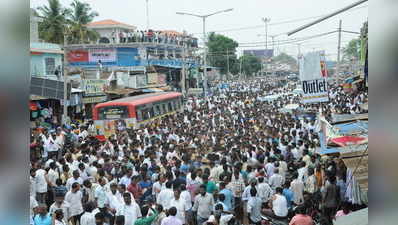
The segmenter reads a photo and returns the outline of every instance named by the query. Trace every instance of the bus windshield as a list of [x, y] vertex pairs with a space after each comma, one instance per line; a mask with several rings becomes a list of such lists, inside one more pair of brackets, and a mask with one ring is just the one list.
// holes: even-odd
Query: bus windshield
[[98, 109], [98, 116], [100, 120], [113, 119], [124, 119], [129, 117], [128, 110], [127, 106], [105, 106], [107, 107], [102, 107]]

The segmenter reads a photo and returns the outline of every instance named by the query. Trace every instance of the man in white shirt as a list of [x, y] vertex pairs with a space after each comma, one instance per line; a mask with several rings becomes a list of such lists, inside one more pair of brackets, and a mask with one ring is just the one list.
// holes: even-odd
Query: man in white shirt
[[76, 182], [81, 185], [83, 184], [83, 180], [80, 176], [80, 174], [78, 170], [74, 170], [72, 174], [74, 176], [70, 178], [69, 178], [66, 183], [66, 189], [67, 187], [68, 191], [72, 189], [71, 188], [72, 184]]
[[127, 188], [130, 185], [132, 176], [133, 176], [133, 170], [130, 168], [128, 168], [127, 173], [120, 179], [119, 184], [124, 184]]
[[259, 183], [258, 184], [256, 188], [257, 188], [258, 194], [262, 201], [264, 203], [268, 202], [268, 201], [271, 197], [273, 193], [273, 191], [268, 183], [266, 183], [264, 177], [259, 177], [258, 180]]
[[273, 175], [275, 168], [273, 158], [271, 158], [271, 157], [266, 160], [268, 161], [264, 168], [267, 174], [268, 178], [269, 178]]
[[251, 189], [255, 189], [257, 182], [258, 181], [254, 178], [253, 177], [250, 181], [250, 185], [249, 185], [246, 187], [245, 188], [242, 195], [242, 200], [245, 201], [246, 204], [249, 199], [251, 195], [250, 196], [250, 191]]
[[66, 193], [65, 197], [65, 201], [69, 204], [70, 208], [70, 218], [73, 225], [76, 225], [78, 220], [79, 222], [80, 218], [83, 212], [82, 200], [83, 196], [81, 191], [80, 190], [80, 184], [76, 182], [71, 185], [71, 190]]
[[63, 215], [65, 220], [68, 221], [70, 216], [70, 205], [65, 200], [65, 198], [63, 194], [56, 194], [55, 197], [55, 202], [50, 206], [49, 211], [50, 215], [53, 216], [54, 216], [54, 212], [59, 209], [60, 209], [63, 211]]
[[108, 206], [108, 200], [105, 188], [106, 181], [102, 178], [99, 178], [98, 181], [99, 185], [96, 188], [94, 192], [94, 196], [97, 203], [97, 206], [101, 212], [105, 214], [107, 210]]
[[200, 187], [200, 194], [196, 195], [193, 208], [192, 211], [197, 212], [197, 216], [196, 221], [197, 219], [197, 224], [203, 224], [210, 216], [213, 211], [214, 200], [212, 195], [206, 192], [206, 186], [202, 184]]
[[89, 202], [85, 204], [84, 208], [84, 212], [81, 217], [80, 220], [80, 225], [96, 225], [95, 220], [95, 215], [93, 211], [95, 207], [95, 203], [93, 202]]
[[181, 192], [179, 189], [175, 189], [174, 192], [174, 197], [171, 201], [170, 203], [170, 207], [176, 207], [177, 211], [177, 213], [176, 217], [181, 220], [183, 224], [187, 224], [186, 218], [187, 218], [186, 216], [190, 208], [186, 201], [179, 196], [181, 196]]
[[156, 200], [156, 203], [162, 205], [162, 206], [164, 209], [168, 209], [170, 208], [170, 204], [171, 202], [174, 198], [174, 193], [172, 189], [171, 190], [172, 184], [171, 180], [166, 183], [166, 188], [163, 190], [161, 190]]
[[300, 168], [297, 170], [298, 174], [298, 179], [299, 179], [304, 183], [305, 183], [308, 177], [308, 168], [306, 167], [306, 163], [302, 161], [300, 163]]
[[282, 185], [283, 185], [285, 181], [281, 175], [279, 173], [279, 169], [277, 168], [275, 168], [274, 173], [270, 178], [269, 180], [269, 184], [274, 191], [277, 187], [282, 187]]
[[300, 205], [300, 204], [304, 203], [304, 199], [303, 195], [304, 189], [304, 184], [302, 180], [298, 178], [298, 173], [296, 172], [294, 173], [293, 174], [293, 180], [291, 183], [291, 188], [289, 188], [293, 191], [294, 195], [293, 200], [296, 205]]
[[161, 225], [181, 225], [184, 223], [181, 220], [176, 217], [177, 213], [177, 211], [176, 207], [171, 207], [168, 211], [169, 216], [165, 218], [161, 221]]
[[186, 202], [186, 206], [187, 204], [190, 211], [192, 207], [192, 200], [191, 193], [186, 189], [186, 185], [185, 184], [181, 184], [180, 186], [181, 194], [181, 198]]
[[47, 172], [43, 169], [42, 168], [41, 164], [37, 164], [37, 169], [35, 173], [35, 189], [38, 202], [41, 203], [45, 204], [47, 199], [47, 193], [48, 189], [47, 187], [49, 182], [48, 181], [47, 176]]
[[57, 167], [55, 162], [51, 162], [49, 166], [51, 168], [48, 170], [47, 177], [49, 182], [49, 186], [51, 187], [55, 187], [56, 185], [56, 181], [59, 177], [58, 170], [57, 172]]
[[112, 183], [110, 186], [110, 191], [107, 192], [107, 197], [109, 206], [109, 210], [112, 215], [115, 216], [116, 212], [120, 209], [123, 204], [124, 203], [122, 194], [117, 190], [118, 186], [116, 183]]
[[272, 202], [270, 202], [270, 208], [272, 209], [263, 209], [262, 212], [265, 215], [274, 218], [286, 218], [286, 217], [288, 214], [287, 202], [286, 198], [282, 193], [283, 189], [281, 187], [277, 187], [276, 189], [276, 193], [274, 194], [272, 198]]
[[253, 188], [253, 189], [250, 190], [250, 195], [249, 199], [247, 203], [247, 211], [250, 223], [251, 224], [258, 224], [260, 223], [262, 219], [261, 216], [262, 200], [258, 197], [257, 196], [257, 190]]
[[139, 205], [134, 201], [133, 203], [132, 199], [131, 194], [127, 192], [123, 194], [124, 202], [124, 203], [116, 213], [116, 216], [124, 216], [126, 225], [134, 225], [135, 221], [142, 216], [141, 213], [141, 211]]
[[159, 175], [159, 177], [158, 181], [153, 184], [152, 189], [152, 193], [155, 197], [155, 199], [158, 199], [159, 194], [162, 190], [166, 188], [165, 185], [165, 180], [166, 180], [164, 176], [165, 175]]
[[48, 158], [52, 158], [53, 156], [58, 157], [58, 151], [60, 150], [61, 146], [60, 147], [59, 142], [56, 141], [57, 137], [55, 132], [53, 131], [52, 131], [50, 136], [47, 138], [45, 143], [48, 153]]

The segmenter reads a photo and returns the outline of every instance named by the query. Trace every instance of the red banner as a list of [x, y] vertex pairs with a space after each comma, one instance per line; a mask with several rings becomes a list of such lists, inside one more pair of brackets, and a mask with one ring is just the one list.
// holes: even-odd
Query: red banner
[[321, 69], [322, 77], [328, 77], [328, 73], [325, 62], [323, 61], [321, 61]]
[[89, 62], [88, 51], [82, 50], [74, 50], [69, 52], [68, 51], [67, 57], [69, 62]]
[[366, 138], [364, 137], [346, 136], [342, 136], [344, 137], [340, 137], [331, 139], [331, 143], [332, 142], [342, 147], [344, 147], [348, 145], [352, 145], [359, 144], [366, 140]]

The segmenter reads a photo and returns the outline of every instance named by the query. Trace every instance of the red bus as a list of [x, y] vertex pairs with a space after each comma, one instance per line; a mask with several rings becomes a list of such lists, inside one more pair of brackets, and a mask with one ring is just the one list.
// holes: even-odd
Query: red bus
[[183, 106], [182, 101], [182, 94], [177, 92], [159, 92], [155, 93], [152, 93], [129, 97], [119, 99], [98, 104], [93, 108], [93, 118], [96, 129], [97, 136], [104, 136], [108, 137], [114, 133], [118, 126], [118, 123], [122, 123], [126, 128], [133, 128], [135, 129], [148, 122], [157, 119], [166, 115], [172, 114], [182, 109]]

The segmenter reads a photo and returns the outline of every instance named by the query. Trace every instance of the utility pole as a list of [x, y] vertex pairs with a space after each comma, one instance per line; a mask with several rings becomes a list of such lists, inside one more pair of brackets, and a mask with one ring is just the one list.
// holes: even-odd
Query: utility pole
[[301, 50], [301, 43], [300, 43], [298, 44], [297, 45], [298, 49], [297, 62], [297, 66], [300, 72], [300, 64]]
[[223, 10], [215, 12], [210, 14], [204, 15], [199, 15], [190, 13], [180, 12], [176, 12], [176, 14], [181, 15], [188, 15], [198, 17], [202, 19], [203, 23], [203, 33], [204, 45], [203, 68], [204, 66], [203, 75], [203, 83], [204, 95], [206, 99], [207, 97], [207, 88], [208, 90], [207, 83], [207, 67], [206, 63], [207, 59], [207, 51], [206, 47], [207, 42], [206, 33], [206, 24], [205, 26], [206, 18], [220, 13], [229, 12], [233, 10], [233, 8], [231, 8], [229, 9]]
[[242, 78], [242, 67], [243, 53], [240, 59], [240, 66], [239, 79], [240, 81]]
[[149, 23], [149, 4], [148, 0], [146, 0], [146, 9], [147, 23], [147, 29], [148, 31], [150, 26]]
[[206, 28], [205, 24], [206, 20], [206, 17], [203, 17], [203, 30], [204, 48], [204, 52], [203, 61], [204, 59], [203, 66], [203, 82], [204, 94], [206, 100], [207, 98], [208, 87], [207, 82], [207, 45]]
[[63, 101], [63, 114], [62, 123], [64, 126], [67, 122], [67, 112], [68, 108], [67, 103], [67, 93], [68, 87], [67, 89], [68, 84], [67, 71], [66, 67], [68, 62], [67, 61], [67, 51], [66, 53], [67, 37], [65, 31], [64, 34], [64, 60], [63, 65], [64, 63], [63, 70], [63, 77], [64, 85], [63, 92], [64, 90]]
[[341, 36], [342, 24], [342, 20], [340, 20], [339, 23], [338, 36], [338, 40], [337, 55], [336, 72], [336, 78], [340, 79], [340, 57], [341, 41]]
[[184, 43], [183, 48], [183, 52], [182, 56], [183, 58], [181, 74], [182, 75], [181, 78], [181, 86], [183, 95], [185, 96], [187, 92], [186, 91], [186, 73], [185, 68], [186, 52], [186, 43]]
[[262, 19], [262, 20], [265, 24], [265, 45], [264, 58], [265, 64], [264, 66], [265, 76], [267, 71], [266, 62], [266, 54], [268, 47], [268, 43], [267, 45], [268, 39], [268, 22], [270, 22], [270, 18], [265, 18], [267, 17], [263, 18]]
[[[275, 35], [273, 35], [271, 36], [272, 40], [272, 46], [273, 54], [276, 55], [275, 53], [275, 49], [274, 45], [275, 47], [274, 41]], [[274, 66], [272, 73], [274, 77], [275, 75], [275, 65], [276, 64], [272, 63]]]
[[277, 55], [275, 49], [275, 44], [274, 40], [276, 36], [277, 35], [273, 35], [271, 36], [272, 40], [272, 47], [274, 56], [276, 56]]
[[228, 80], [229, 72], [230, 74], [229, 61], [229, 55], [228, 48], [226, 49], [227, 55], [227, 76], [226, 76]]

